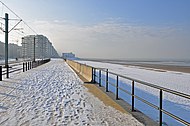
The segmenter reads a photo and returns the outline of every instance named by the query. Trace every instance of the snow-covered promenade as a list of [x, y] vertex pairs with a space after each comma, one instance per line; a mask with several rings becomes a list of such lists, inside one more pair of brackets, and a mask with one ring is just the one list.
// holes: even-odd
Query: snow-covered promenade
[[81, 126], [85, 125], [89, 126], [91, 125], [96, 126], [100, 125], [101, 126], [116, 126], [130, 126], [143, 125], [134, 118], [129, 114], [123, 113], [109, 106], [107, 106], [101, 101], [88, 92], [88, 91], [83, 85], [83, 83], [73, 71], [66, 63], [61, 60], [53, 60], [48, 63], [26, 72], [15, 75], [9, 79], [3, 80], [0, 84], [0, 125], [11, 126], [37, 126], [35, 125], [44, 126], [48, 125], [51, 126], [70, 126], [77, 125]]

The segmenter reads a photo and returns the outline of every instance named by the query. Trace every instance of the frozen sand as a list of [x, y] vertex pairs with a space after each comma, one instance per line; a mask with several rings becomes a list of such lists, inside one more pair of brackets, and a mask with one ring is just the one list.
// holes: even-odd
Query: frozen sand
[[0, 125], [12, 126], [17, 125], [29, 125], [33, 126], [40, 125], [73, 125], [99, 125], [103, 126], [112, 125], [117, 125], [119, 126], [128, 125], [130, 126], [143, 125], [140, 123], [130, 115], [121, 112], [111, 107], [107, 106], [101, 101], [88, 92], [86, 88], [82, 85], [83, 83], [77, 76], [68, 66], [67, 64], [62, 61], [58, 61], [56, 60], [29, 71], [14, 76], [13, 78], [0, 82]]

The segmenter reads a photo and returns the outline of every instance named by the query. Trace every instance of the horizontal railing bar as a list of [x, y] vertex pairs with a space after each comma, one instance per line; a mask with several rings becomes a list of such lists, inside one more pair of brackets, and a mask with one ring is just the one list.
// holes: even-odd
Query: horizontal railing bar
[[134, 95], [134, 97], [141, 101], [154, 108], [158, 110], [159, 110], [159, 107], [155, 105], [144, 99], [138, 96]]
[[8, 72], [10, 73], [14, 73], [13, 72], [22, 70], [22, 68], [18, 69]]
[[11, 66], [15, 66], [22, 65], [22, 63], [18, 63], [18, 64], [9, 65]]
[[128, 91], [123, 89], [124, 88], [119, 87], [117, 88], [124, 92], [130, 95], [132, 95], [131, 92]]
[[116, 87], [115, 83], [108, 82], [109, 84], [115, 87]]
[[190, 125], [190, 122], [188, 122], [184, 120], [177, 116], [176, 116], [173, 114], [167, 111], [162, 109], [161, 111], [167, 115], [177, 120], [186, 125]]
[[[145, 103], [154, 108], [158, 110], [159, 110], [159, 107], [147, 101], [142, 98], [138, 97], [139, 96], [134, 95], [134, 97]], [[119, 89], [132, 96], [131, 92], [129, 92], [119, 87], [118, 86]]]
[[102, 78], [101, 81], [102, 79], [105, 83], [106, 81], [106, 79]]
[[12, 70], [17, 69], [22, 67], [14, 67], [16, 68], [11, 68], [8, 70]]
[[137, 82], [143, 85], [158, 89], [160, 90], [160, 89], [166, 92], [170, 92], [169, 93], [177, 95], [185, 98], [190, 99], [190, 95], [188, 94], [183, 93], [169, 89], [159, 86], [155, 85], [151, 83], [146, 82], [132, 78], [128, 77], [118, 74], [108, 71], [108, 73], [115, 75], [116, 75], [125, 79], [126, 79]]
[[145, 82], [139, 80], [134, 82], [138, 82], [138, 83], [152, 87], [163, 90], [163, 91], [171, 93], [185, 98], [190, 99], [190, 95], [186, 94], [176, 91], [169, 89], [159, 86]]

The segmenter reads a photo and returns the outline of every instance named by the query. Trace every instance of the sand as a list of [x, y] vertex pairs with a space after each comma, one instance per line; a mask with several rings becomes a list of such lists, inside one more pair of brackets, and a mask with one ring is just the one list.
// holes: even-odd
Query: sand
[[124, 64], [127, 66], [131, 65], [129, 66], [135, 66], [144, 67], [145, 69], [154, 68], [149, 70], [153, 70], [158, 69], [156, 70], [162, 72], [171, 71], [182, 72], [186, 73], [190, 73], [190, 67], [186, 66], [180, 66], [166, 65], [152, 64], [126, 64], [128, 63]]

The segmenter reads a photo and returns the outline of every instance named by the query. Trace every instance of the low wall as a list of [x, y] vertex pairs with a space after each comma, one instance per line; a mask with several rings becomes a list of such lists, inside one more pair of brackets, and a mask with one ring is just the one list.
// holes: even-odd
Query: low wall
[[66, 60], [66, 63], [71, 67], [78, 73], [82, 75], [88, 82], [91, 82], [92, 80], [92, 74], [93, 68], [90, 66], [83, 64], [70, 60]]

